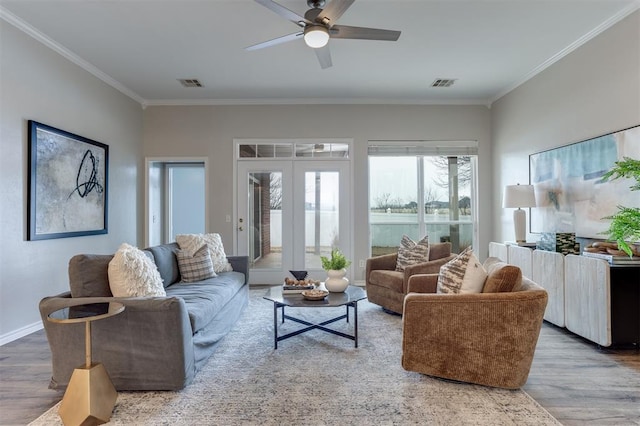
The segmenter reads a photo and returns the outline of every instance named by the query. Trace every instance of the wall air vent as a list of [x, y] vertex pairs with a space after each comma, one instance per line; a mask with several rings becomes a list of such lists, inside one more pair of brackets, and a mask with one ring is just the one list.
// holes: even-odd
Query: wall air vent
[[453, 85], [456, 80], [457, 79], [451, 79], [437, 78], [439, 79], [435, 79], [431, 85], [431, 87], [449, 87]]
[[182, 85], [184, 87], [204, 87], [203, 84], [197, 79], [194, 78], [190, 79], [178, 79], [178, 80]]

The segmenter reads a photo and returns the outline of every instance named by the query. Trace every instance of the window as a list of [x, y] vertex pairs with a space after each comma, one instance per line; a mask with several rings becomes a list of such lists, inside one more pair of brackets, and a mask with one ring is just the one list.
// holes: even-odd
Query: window
[[445, 148], [435, 147], [430, 143], [423, 144], [412, 142], [412, 146], [395, 144], [389, 145], [377, 143], [369, 146], [369, 201], [371, 252], [373, 256], [396, 252], [403, 233], [416, 240], [428, 234], [431, 243], [451, 241], [453, 252], [459, 252], [472, 245], [476, 232], [476, 214], [474, 206], [476, 153], [477, 148], [473, 143], [450, 150], [451, 154], [443, 155]]

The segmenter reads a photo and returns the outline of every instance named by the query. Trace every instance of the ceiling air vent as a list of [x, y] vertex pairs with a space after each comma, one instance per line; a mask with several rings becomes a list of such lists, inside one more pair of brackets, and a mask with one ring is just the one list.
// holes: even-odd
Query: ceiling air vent
[[457, 79], [451, 79], [437, 78], [439, 79], [435, 79], [431, 85], [431, 87], [449, 87], [453, 85], [456, 80]]
[[197, 79], [178, 79], [179, 82], [185, 87], [204, 87], [202, 83]]

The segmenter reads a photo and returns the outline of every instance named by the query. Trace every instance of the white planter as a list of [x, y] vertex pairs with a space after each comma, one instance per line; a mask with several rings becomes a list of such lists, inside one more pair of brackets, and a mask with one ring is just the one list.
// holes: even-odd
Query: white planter
[[349, 284], [349, 279], [345, 278], [346, 272], [346, 268], [341, 270], [328, 270], [327, 273], [328, 277], [325, 281], [325, 288], [330, 292], [339, 293], [345, 291]]

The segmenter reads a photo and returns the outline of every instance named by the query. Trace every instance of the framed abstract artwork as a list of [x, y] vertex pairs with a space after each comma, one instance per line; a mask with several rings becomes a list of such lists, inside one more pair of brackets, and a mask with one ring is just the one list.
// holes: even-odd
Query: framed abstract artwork
[[534, 186], [537, 206], [531, 209], [530, 218], [530, 228], [532, 233], [548, 232], [565, 233], [575, 233], [576, 237], [602, 239], [606, 239], [604, 232], [608, 229], [610, 221], [603, 218], [615, 213], [619, 205], [631, 207], [640, 207], [640, 196], [629, 189], [634, 182], [631, 178], [603, 181], [602, 176], [611, 169], [615, 162], [627, 157], [640, 159], [640, 125], [630, 128], [569, 145], [529, 155], [530, 175], [530, 183]]
[[108, 233], [108, 172], [109, 150], [108, 145], [31, 120], [28, 123], [28, 192], [28, 240], [38, 240], [104, 234]]

